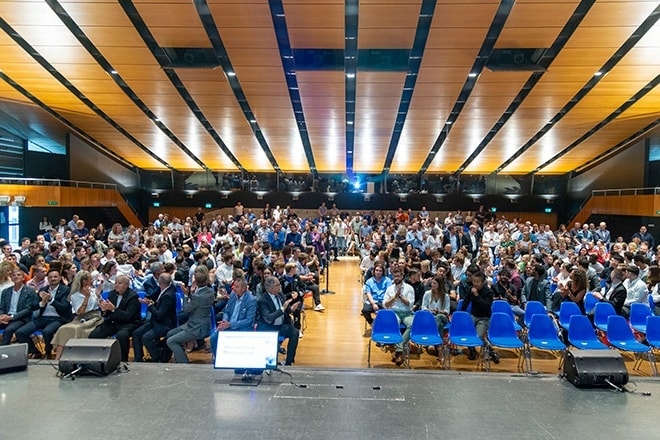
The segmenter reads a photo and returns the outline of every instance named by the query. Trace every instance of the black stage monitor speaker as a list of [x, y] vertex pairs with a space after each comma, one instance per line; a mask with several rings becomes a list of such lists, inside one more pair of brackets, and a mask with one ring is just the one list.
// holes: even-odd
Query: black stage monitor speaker
[[567, 350], [563, 369], [563, 376], [571, 383], [577, 387], [608, 387], [625, 385], [628, 381], [629, 375], [621, 354], [613, 350]]
[[119, 365], [121, 356], [120, 351], [119, 344], [116, 339], [71, 339], [64, 346], [61, 357], [59, 361], [59, 369], [61, 373], [68, 374], [72, 373], [81, 374], [89, 373], [99, 375], [106, 375], [115, 371]]
[[14, 344], [6, 346], [0, 346], [0, 374], [10, 372], [25, 370], [28, 365], [28, 345], [24, 343], [20, 344]]

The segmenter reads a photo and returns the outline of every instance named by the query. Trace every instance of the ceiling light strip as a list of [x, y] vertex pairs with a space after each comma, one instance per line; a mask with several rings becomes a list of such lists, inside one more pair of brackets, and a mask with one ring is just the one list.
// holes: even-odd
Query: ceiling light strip
[[406, 76], [399, 106], [390, 142], [384, 163], [383, 173], [388, 174], [399, 143], [402, 131], [406, 120], [420, 68], [422, 59], [428, 38], [437, 0], [423, 0], [421, 7], [416, 31], [413, 46], [410, 51], [408, 63], [408, 73]]
[[345, 150], [346, 172], [349, 179], [353, 177], [354, 167], [355, 122], [357, 77], [358, 49], [359, 0], [345, 0], [345, 36], [344, 59], [345, 85], [345, 129], [346, 143]]
[[[535, 169], [528, 173], [528, 176], [538, 172], [560, 158], [565, 155], [585, 141], [618, 117], [655, 88], [660, 82], [660, 74], [651, 81], [609, 115], [571, 144]], [[598, 160], [599, 156], [598, 156], [592, 160]]]
[[135, 165], [118, 155], [88, 134], [83, 130], [54, 110], [44, 102], [39, 99], [0, 70], [0, 78], [28, 99], [48, 113], [68, 128], [74, 132], [85, 141], [93, 148], [119, 164], [135, 172], [137, 168]]
[[47, 4], [75, 37], [79, 42], [105, 71], [109, 73], [111, 77], [117, 85], [150, 120], [173, 142], [187, 155], [204, 170], [212, 171], [158, 118], [130, 87], [106, 58], [101, 53], [101, 52], [91, 41], [63, 7], [59, 4], [57, 0], [46, 0]]
[[314, 178], [317, 178], [318, 174], [308, 132], [301, 98], [297, 81], [295, 61], [293, 51], [291, 47], [283, 4], [282, 0], [268, 0], [280, 55], [294, 115], [297, 125], [303, 147], [310, 171]]
[[[606, 75], [609, 71], [615, 67], [618, 63], [639, 41], [655, 24], [660, 17], [660, 6], [658, 6], [621, 46], [589, 80], [569, 101], [555, 116], [519, 149], [508, 159], [497, 168], [495, 172], [500, 172], [522, 155], [529, 149], [551, 129], [581, 101]], [[543, 165], [547, 166], [549, 162]]]
[[182, 80], [179, 78], [174, 69], [165, 67], [171, 64], [171, 60], [163, 49], [157, 43], [154, 37], [131, 0], [119, 0], [120, 5], [147, 47], [163, 69], [171, 83], [182, 98], [188, 107], [202, 125], [213, 139], [221, 150], [242, 173], [246, 170], [243, 166], [229, 149], [202, 111], [186, 88]]
[[241, 108], [256, 138], [275, 171], [281, 171], [279, 166], [259, 126], [255, 116], [250, 107], [246, 96], [242, 88], [232, 65], [216, 24], [206, 0], [194, 0], [193, 2], [208, 37], [216, 54], [217, 59], [225, 73], [228, 81], [237, 101]]
[[[510, 104], [477, 147], [459, 168], [457, 169], [456, 174], [461, 174], [478, 156], [488, 145], [515, 112], [545, 73], [545, 70], [532, 73], [530, 77]], [[595, 2], [595, 0], [583, 0], [575, 10], [549, 49], [546, 50], [537, 63], [542, 68], [547, 69], [566, 44]]]
[[424, 174], [445, 142], [453, 125], [458, 118], [463, 108], [474, 88], [488, 58], [493, 49], [498, 38], [501, 33], [516, 0], [502, 0], [500, 4], [486, 36], [477, 56], [470, 70], [463, 87], [438, 137], [434, 143], [425, 161], [419, 171], [420, 174]]
[[154, 159], [170, 170], [175, 170], [172, 166], [159, 157], [115, 121], [88, 98], [78, 89], [74, 86], [51, 64], [33, 47], [10, 26], [5, 20], [0, 17], [0, 28], [6, 32], [15, 42], [39, 64], [76, 97], [100, 117]]

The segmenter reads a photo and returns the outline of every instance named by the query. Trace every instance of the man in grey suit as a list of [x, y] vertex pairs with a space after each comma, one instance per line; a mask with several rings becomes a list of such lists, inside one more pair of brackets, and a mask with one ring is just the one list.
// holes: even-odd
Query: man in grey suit
[[189, 318], [187, 322], [180, 326], [171, 330], [167, 334], [167, 345], [173, 353], [175, 358], [175, 363], [186, 363], [190, 362], [182, 345], [187, 342], [207, 337], [211, 332], [211, 318], [215, 295], [214, 291], [210, 286], [210, 280], [208, 270], [205, 265], [200, 265], [195, 269], [194, 278], [195, 291], [184, 298], [183, 312], [188, 314]]
[[14, 285], [5, 289], [2, 293], [0, 300], [0, 329], [5, 330], [0, 345], [9, 345], [15, 332], [21, 327], [26, 324], [31, 320], [33, 311], [39, 309], [39, 298], [34, 290], [24, 285], [24, 273], [18, 266], [14, 266], [10, 274], [10, 278]]

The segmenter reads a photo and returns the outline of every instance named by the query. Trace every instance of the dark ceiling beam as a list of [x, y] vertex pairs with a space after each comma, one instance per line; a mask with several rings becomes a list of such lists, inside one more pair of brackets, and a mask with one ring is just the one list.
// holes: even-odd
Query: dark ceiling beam
[[167, 67], [172, 64], [172, 61], [164, 49], [160, 47], [136, 8], [131, 0], [118, 0], [120, 5], [147, 47], [163, 69], [171, 83], [194, 115], [214, 140], [220, 149], [242, 173], [246, 170], [243, 166], [229, 149], [215, 129], [209, 121], [186, 88], [183, 82], [178, 76], [173, 68]]
[[94, 149], [121, 165], [135, 172], [137, 171], [137, 167], [133, 164], [114, 152], [80, 128], [50, 107], [4, 73], [0, 70], [0, 78], [21, 94], [52, 116], [84, 140]]
[[[456, 173], [461, 174], [478, 156], [488, 145], [520, 106], [524, 100], [545, 73], [545, 70], [532, 73], [527, 81], [496, 123], [492, 127], [484, 138], [477, 147], [458, 169]], [[582, 0], [573, 13], [549, 49], [546, 50], [538, 61], [540, 67], [547, 69], [564, 47], [569, 38], [571, 37], [595, 2], [595, 0]]]
[[[571, 151], [577, 147], [600, 130], [616, 119], [638, 101], [654, 89], [660, 82], [660, 74], [651, 81], [609, 115], [576, 140], [569, 145], [564, 149], [542, 164], [534, 170], [527, 174], [527, 176], [534, 174], [541, 170]], [[597, 160], [599, 156], [598, 156], [592, 160]]]
[[502, 0], [496, 12], [493, 20], [477, 56], [471, 68], [461, 91], [446, 121], [444, 126], [419, 171], [420, 174], [424, 174], [434, 159], [438, 151], [442, 147], [448, 136], [453, 125], [456, 121], [470, 96], [485, 65], [494, 47], [496, 42], [502, 31], [516, 0]]
[[[655, 24], [660, 17], [660, 6], [658, 6], [647, 18], [605, 63], [601, 68], [597, 70], [587, 83], [583, 86], [554, 117], [508, 159], [499, 166], [495, 171], [497, 174], [521, 156], [528, 150], [551, 129], [581, 101], [618, 63], [639, 41]], [[564, 154], [559, 154], [549, 161], [531, 171], [530, 174], [534, 174]]]
[[402, 94], [395, 121], [391, 138], [383, 167], [383, 175], [386, 176], [389, 172], [401, 135], [408, 113], [415, 86], [429, 34], [437, 0], [423, 0], [420, 10], [417, 27], [412, 47], [409, 54], [408, 65], [408, 71], [404, 83]]
[[97, 105], [88, 98], [77, 88], [71, 83], [51, 64], [15, 30], [3, 19], [0, 16], [0, 28], [40, 65], [47, 71], [68, 90], [95, 113], [146, 153], [167, 168], [176, 171], [171, 165], [163, 160], [151, 151], [143, 144], [98, 107]]
[[584, 164], [567, 174], [571, 177], [574, 177], [588, 171], [617, 155], [631, 146], [643, 136], [651, 132], [660, 126], [660, 117], [654, 121], [626, 138], [606, 151], [593, 158]]
[[294, 57], [294, 53], [291, 47], [283, 4], [281, 0], [269, 0], [269, 5], [273, 24], [277, 41], [290, 99], [307, 162], [311, 173], [314, 178], [318, 178], [318, 174], [307, 127], [296, 75], [296, 62]]
[[243, 113], [256, 138], [275, 171], [279, 172], [281, 170], [258, 124], [256, 117], [252, 111], [245, 94], [241, 86], [235, 71], [232, 65], [216, 24], [206, 0], [193, 0], [194, 4], [203, 26], [215, 52], [218, 61], [225, 74], [226, 78]]
[[345, 152], [346, 173], [349, 179], [353, 177], [354, 167], [355, 122], [356, 102], [357, 74], [358, 56], [359, 0], [345, 0], [345, 35], [344, 58], [345, 88], [345, 137], [346, 141]]
[[64, 8], [60, 4], [57, 0], [45, 0], [48, 5], [79, 42], [88, 52], [124, 93], [158, 128], [188, 156], [203, 169], [207, 171], [212, 171], [172, 132], [123, 79], [120, 74], [102, 54], [100, 50], [95, 46]]

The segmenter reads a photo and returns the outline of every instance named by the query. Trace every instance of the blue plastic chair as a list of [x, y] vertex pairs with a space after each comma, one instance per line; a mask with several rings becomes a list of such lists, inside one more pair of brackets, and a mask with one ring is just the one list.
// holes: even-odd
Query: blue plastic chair
[[[462, 304], [464, 303], [464, 299], [459, 299], [457, 305], [457, 311], [461, 311]], [[470, 302], [470, 303], [465, 311], [468, 313], [470, 313], [472, 308], [472, 302]]]
[[545, 306], [541, 302], [537, 301], [528, 301], [525, 306], [525, 311], [524, 322], [527, 328], [530, 326], [532, 317], [536, 314], [548, 315]]
[[102, 292], [101, 293], [101, 297], [102, 299], [107, 301], [109, 297], [109, 293], [111, 293], [108, 291], [104, 291]]
[[[553, 322], [547, 314], [535, 314], [532, 317], [528, 330], [528, 341], [530, 346], [541, 350], [554, 351], [562, 351], [566, 349], [566, 345], [559, 339], [556, 328]], [[532, 370], [532, 361], [531, 350], [529, 353], [529, 370]], [[561, 363], [564, 356], [560, 356], [559, 368], [561, 368]]]
[[653, 313], [654, 315], [655, 313], [655, 308], [656, 306], [652, 296], [650, 292], [649, 291], [648, 298], [648, 303], [650, 308]]
[[632, 331], [626, 319], [621, 316], [615, 315], [608, 316], [608, 331], [607, 335], [610, 343], [619, 350], [634, 353], [635, 357], [635, 362], [633, 365], [633, 370], [638, 370], [643, 360], [642, 353], [646, 353], [651, 369], [653, 375], [657, 377], [657, 370], [654, 357], [650, 346], [643, 344], [636, 340]]
[[611, 303], [604, 302], [600, 302], [595, 306], [594, 313], [594, 323], [595, 327], [602, 331], [607, 332], [608, 330], [608, 316], [617, 315]]
[[[524, 350], [524, 343], [517, 336], [513, 321], [508, 314], [500, 312], [494, 312], [491, 316], [488, 334], [488, 339], [491, 345], [498, 348], [512, 349], [517, 351], [519, 356], [518, 368], [522, 369]], [[486, 363], [486, 369], [490, 370], [490, 362], [489, 357], [485, 354], [487, 350], [484, 350], [484, 356]]]
[[[449, 343], [457, 346], [474, 348], [483, 346], [483, 341], [477, 334], [472, 318], [468, 312], [462, 311], [455, 311], [451, 317], [451, 324], [449, 328]], [[445, 357], [447, 368], [450, 368], [450, 358], [447, 354], [447, 350], [445, 350]]]
[[577, 304], [569, 301], [565, 301], [560, 304], [559, 318], [559, 322], [560, 326], [566, 330], [570, 330], [570, 318], [574, 315], [581, 315], [582, 313]]
[[646, 339], [650, 346], [654, 349], [660, 349], [660, 316], [652, 315], [647, 317], [646, 324]]
[[[139, 303], [141, 304], [141, 315], [142, 319], [145, 319], [147, 315], [148, 308], [147, 304], [143, 303]], [[146, 296], [146, 292], [142, 290], [141, 291], [137, 291], [138, 297], [143, 300]]]
[[[435, 319], [435, 317], [429, 310], [422, 310], [415, 313], [411, 327], [410, 340], [416, 344], [427, 347], [430, 346], [438, 347], [443, 344], [443, 340], [439, 333]], [[408, 366], [409, 364], [409, 357], [408, 359]]]
[[646, 323], [647, 317], [653, 315], [652, 311], [647, 304], [637, 303], [632, 303], [630, 309], [630, 323], [631, 327], [637, 331], [642, 333], [646, 333]]
[[492, 314], [498, 312], [505, 313], [510, 316], [514, 324], [514, 328], [518, 331], [522, 331], [522, 327], [517, 322], [514, 315], [508, 302], [504, 300], [496, 300], [492, 302], [491, 310]]
[[571, 345], [578, 349], [591, 350], [605, 350], [609, 349], [606, 345], [601, 342], [596, 335], [595, 330], [587, 317], [583, 315], [573, 315], [570, 319], [570, 326], [568, 332], [568, 340]]
[[386, 309], [382, 309], [377, 312], [372, 328], [372, 333], [368, 347], [368, 367], [371, 368], [370, 358], [371, 352], [371, 343], [373, 342], [388, 345], [397, 344], [403, 342], [403, 338], [401, 334], [398, 320], [394, 311]]
[[585, 294], [584, 301], [585, 312], [586, 314], [590, 314], [593, 312], [596, 305], [599, 301], [599, 299], [594, 296], [592, 292], [588, 292]]

